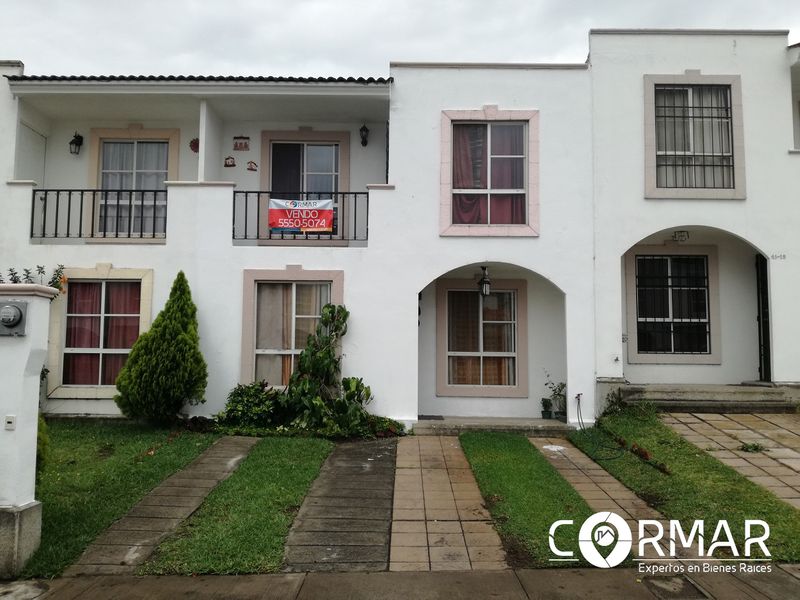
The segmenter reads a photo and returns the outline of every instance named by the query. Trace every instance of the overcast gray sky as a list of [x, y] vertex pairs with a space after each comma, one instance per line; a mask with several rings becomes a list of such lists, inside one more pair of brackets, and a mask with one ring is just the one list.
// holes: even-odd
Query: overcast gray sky
[[0, 59], [22, 59], [28, 74], [198, 74], [237, 75], [388, 75], [388, 61], [426, 61], [582, 62], [588, 51], [587, 35], [590, 28], [678, 27], [790, 29], [789, 43], [800, 42], [800, 0], [488, 0], [227, 0], [223, 2], [202, 0], [0, 0]]

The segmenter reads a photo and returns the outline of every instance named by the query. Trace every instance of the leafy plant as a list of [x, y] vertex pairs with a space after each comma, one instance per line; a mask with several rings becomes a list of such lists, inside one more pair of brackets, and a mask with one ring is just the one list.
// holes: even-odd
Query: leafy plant
[[566, 382], [560, 382], [557, 383], [552, 380], [549, 372], [545, 371], [546, 379], [545, 386], [550, 392], [550, 399], [556, 412], [564, 412], [566, 409]]
[[738, 449], [743, 452], [754, 453], [761, 452], [765, 450], [765, 446], [759, 443], [742, 443]]
[[149, 331], [142, 334], [133, 345], [129, 356], [116, 381], [118, 392], [114, 400], [126, 416], [146, 419], [155, 422], [163, 422], [173, 420], [186, 403], [195, 404], [204, 402], [203, 396], [207, 382], [207, 366], [200, 350], [196, 307], [192, 300], [188, 281], [181, 270], [174, 281], [168, 301], [153, 323]]
[[397, 435], [403, 432], [403, 425], [388, 418], [372, 416], [365, 408], [374, 399], [370, 387], [359, 377], [341, 377], [341, 362], [340, 347], [341, 339], [346, 333], [349, 313], [344, 306], [328, 304], [322, 308], [320, 321], [314, 334], [308, 336], [306, 347], [299, 356], [297, 366], [285, 390], [270, 387], [266, 381], [236, 386], [229, 395], [225, 409], [216, 417], [224, 431], [234, 431], [240, 434], [288, 434], [302, 432], [336, 438]]
[[543, 411], [551, 411], [552, 407], [552, 400], [549, 398], [541, 398], [541, 406]]
[[229, 425], [261, 427], [266, 427], [273, 424], [273, 418], [276, 407], [280, 404], [282, 392], [276, 388], [271, 387], [266, 380], [245, 385], [239, 384], [229, 393], [225, 409], [216, 416], [217, 421], [223, 425]]

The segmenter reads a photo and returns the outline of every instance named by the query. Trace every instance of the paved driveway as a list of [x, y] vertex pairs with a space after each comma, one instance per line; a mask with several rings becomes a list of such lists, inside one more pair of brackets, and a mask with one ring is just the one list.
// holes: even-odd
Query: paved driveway
[[[800, 509], [800, 414], [735, 414], [667, 413], [662, 416], [663, 421], [690, 442], [707, 451], [722, 462], [732, 467], [752, 481], [767, 488], [777, 496], [795, 507]], [[758, 445], [762, 449], [747, 452], [741, 448], [748, 444], [752, 450]]]

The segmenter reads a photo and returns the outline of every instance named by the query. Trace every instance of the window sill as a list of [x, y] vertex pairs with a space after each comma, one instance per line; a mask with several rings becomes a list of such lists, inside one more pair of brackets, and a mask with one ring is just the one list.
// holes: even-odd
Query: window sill
[[440, 237], [539, 237], [539, 232], [529, 225], [456, 225], [450, 224], [440, 231]]
[[51, 391], [48, 391], [48, 400], [67, 399], [112, 399], [117, 394], [117, 390], [115, 386], [102, 386], [100, 385], [94, 386], [64, 385], [60, 385]]
[[725, 200], [746, 200], [746, 195], [745, 190], [738, 188], [729, 189], [703, 188], [656, 188], [646, 190], [644, 196], [647, 199], [691, 199], [700, 200], [704, 199]]
[[521, 386], [477, 386], [473, 385], [455, 386], [448, 385], [436, 390], [436, 397], [470, 397], [493, 398], [525, 399], [529, 398], [529, 394], [527, 390], [521, 388]]
[[683, 365], [720, 365], [722, 361], [719, 353], [705, 354], [697, 354], [693, 355], [689, 354], [644, 354], [630, 353], [628, 360], [628, 364], [660, 364]]

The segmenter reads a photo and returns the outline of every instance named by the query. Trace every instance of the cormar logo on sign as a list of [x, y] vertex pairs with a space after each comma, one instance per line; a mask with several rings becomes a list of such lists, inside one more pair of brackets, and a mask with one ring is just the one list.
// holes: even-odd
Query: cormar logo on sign
[[[703, 520], [695, 520], [687, 534], [678, 520], [669, 520], [669, 531], [665, 532], [662, 521], [643, 519], [638, 521], [638, 536], [637, 556], [639, 561], [672, 561], [678, 558], [677, 549], [689, 549], [696, 558], [679, 560], [752, 561], [768, 561], [771, 555], [765, 543], [770, 535], [770, 527], [764, 520], [744, 520], [744, 551], [741, 557], [730, 527], [725, 519], [718, 521], [707, 548], [705, 544], [705, 524]], [[597, 568], [611, 568], [625, 561], [633, 546], [633, 535], [630, 527], [624, 519], [615, 513], [607, 511], [593, 514], [583, 522], [578, 533], [578, 547], [585, 560]], [[555, 556], [551, 561], [578, 561], [572, 551], [558, 549], [554, 536], [559, 528], [574, 525], [574, 520], [557, 520], [549, 528], [549, 548]], [[725, 550], [726, 557], [715, 557], [714, 552]], [[753, 547], [761, 554], [756, 558], [750, 558]], [[752, 571], [765, 571], [772, 570], [766, 568], [746, 567]], [[714, 570], [725, 571], [730, 569], [714, 565]], [[669, 552], [667, 556], [662, 545], [662, 541], [667, 545]], [[638, 570], [654, 571], [658, 568], [646, 567]], [[648, 549], [653, 553], [651, 558], [645, 557]], [[601, 553], [601, 549], [609, 550]]]

